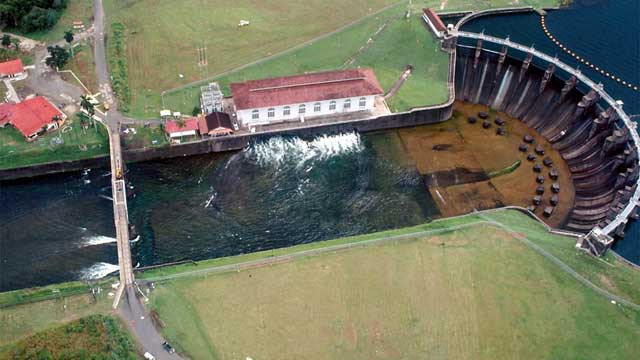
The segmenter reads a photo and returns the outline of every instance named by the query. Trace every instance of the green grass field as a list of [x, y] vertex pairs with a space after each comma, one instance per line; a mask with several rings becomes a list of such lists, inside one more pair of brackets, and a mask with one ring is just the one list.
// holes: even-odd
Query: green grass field
[[[220, 274], [208, 273], [201, 266], [183, 265], [181, 271], [196, 270], [201, 272], [158, 282], [151, 302], [166, 326], [163, 332], [173, 343], [193, 358], [352, 358], [485, 358], [489, 359], [536, 358], [633, 358], [640, 348], [635, 338], [640, 334], [640, 317], [636, 311], [614, 304], [581, 283], [509, 233], [489, 225], [477, 224], [462, 229], [417, 237], [412, 240], [392, 240], [300, 258], [294, 258], [263, 266], [250, 266]], [[591, 280], [599, 278], [602, 286], [622, 296], [637, 301], [637, 271], [612, 258], [597, 259], [581, 254], [572, 247], [576, 240], [547, 233], [540, 225], [513, 210], [486, 215], [525, 233], [530, 240], [557, 256]], [[481, 220], [476, 214], [395, 232], [399, 234], [446, 227]], [[178, 271], [154, 274], [158, 276], [181, 276]], [[374, 234], [350, 239], [357, 241], [375, 238]], [[386, 232], [376, 236], [391, 236]]]
[[[127, 80], [131, 94], [130, 115], [141, 118], [156, 118], [162, 106], [160, 92], [184, 86], [194, 81], [215, 76], [237, 68], [275, 55], [297, 46], [312, 47], [311, 51], [295, 50], [242, 74], [261, 77], [281, 75], [304, 71], [333, 69], [340, 66], [363, 45], [374, 32], [381, 21], [391, 16], [402, 16], [407, 7], [407, 1], [382, 0], [345, 2], [336, 0], [297, 2], [293, 1], [239, 2], [206, 1], [202, 0], [190, 1], [186, 7], [179, 2], [164, 0], [123, 1], [107, 0], [105, 4], [109, 24], [122, 23], [125, 29]], [[412, 106], [437, 103], [442, 99], [442, 60], [425, 52], [426, 58], [416, 53], [405, 54], [406, 58], [391, 57], [389, 53], [413, 49], [422, 43], [425, 49], [431, 50], [435, 47], [421, 35], [416, 38], [414, 29], [397, 24], [382, 36], [378, 49], [372, 49], [356, 65], [379, 66], [381, 80], [386, 84], [389, 78], [397, 78], [397, 67], [410, 61], [416, 63], [419, 76], [427, 75], [426, 84], [409, 86], [399, 94], [399, 99], [391, 101], [391, 107], [405, 109]], [[421, 7], [430, 6], [442, 11], [483, 9], [493, 7], [532, 5], [538, 7], [559, 5], [557, 0], [528, 0], [516, 2], [510, 1], [459, 0], [441, 1], [413, 1], [414, 14], [419, 14]], [[190, 112], [197, 100], [192, 89], [173, 94], [167, 101], [167, 106], [183, 112]], [[198, 67], [198, 47], [207, 47], [208, 66]], [[397, 4], [392, 10], [373, 16], [376, 11], [393, 4]], [[241, 28], [236, 25], [241, 19], [249, 20], [252, 24]], [[331, 40], [317, 38], [339, 29], [338, 33], [331, 36]], [[340, 28], [359, 19], [363, 21], [345, 29]], [[234, 79], [223, 77], [221, 81], [227, 83]], [[429, 90], [424, 100], [424, 90]], [[241, 75], [235, 78], [247, 78]]]
[[[406, 111], [410, 108], [441, 103], [447, 100], [448, 55], [440, 50], [438, 41], [428, 33], [419, 16], [414, 16], [408, 20], [401, 17], [402, 9], [394, 8], [374, 17], [369, 18], [355, 26], [309, 45], [277, 57], [216, 79], [221, 85], [224, 92], [229, 95], [229, 83], [244, 80], [360, 66], [373, 68], [383, 88], [387, 91], [409, 64], [413, 65], [414, 72], [395, 96], [388, 101], [391, 111]], [[187, 111], [197, 105], [199, 100], [199, 85], [163, 96], [167, 108]], [[384, 23], [388, 23], [370, 45], [362, 52], [358, 51]]]
[[[97, 129], [92, 126], [85, 130], [81, 128], [80, 120], [73, 114], [62, 127], [62, 129], [41, 136], [31, 143], [27, 142], [18, 130], [9, 125], [0, 129], [0, 169], [6, 169], [56, 161], [75, 160], [107, 155], [109, 151], [107, 133], [103, 126], [98, 124]], [[56, 140], [59, 136], [64, 142], [59, 144]]]
[[0, 350], [0, 359], [136, 359], [137, 355], [134, 341], [119, 320], [110, 316], [100, 315], [93, 315], [72, 321], [61, 326], [43, 331], [32, 335], [15, 343], [6, 346]]

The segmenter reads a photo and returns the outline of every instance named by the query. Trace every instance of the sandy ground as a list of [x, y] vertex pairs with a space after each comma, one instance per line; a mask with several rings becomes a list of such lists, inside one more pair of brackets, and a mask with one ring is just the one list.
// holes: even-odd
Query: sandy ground
[[[543, 208], [548, 205], [552, 194], [550, 187], [553, 182], [548, 176], [549, 168], [542, 165], [542, 159], [546, 156], [551, 158], [560, 175], [557, 182], [560, 186], [559, 202], [550, 218], [545, 218], [548, 224], [555, 227], [561, 227], [566, 220], [573, 204], [575, 194], [568, 167], [561, 157], [542, 136], [518, 120], [503, 113], [491, 112], [489, 118], [492, 124], [489, 129], [483, 129], [481, 118], [474, 124], [468, 124], [467, 116], [476, 116], [479, 111], [490, 112], [486, 106], [461, 103], [455, 103], [455, 118], [442, 124], [397, 130], [403, 149], [413, 160], [420, 173], [424, 176], [430, 192], [443, 217], [459, 215], [478, 210], [508, 205], [527, 206], [532, 204], [532, 199], [535, 195], [537, 173], [532, 168], [537, 161], [543, 168], [541, 174], [545, 176], [543, 200], [534, 213], [542, 217]], [[530, 134], [545, 151], [545, 156], [538, 156], [535, 162], [526, 161], [526, 154], [518, 151], [519, 144], [523, 143], [522, 139], [525, 134]], [[507, 168], [520, 159], [521, 165], [514, 171], [504, 175], [488, 178], [489, 173]], [[497, 125], [493, 121], [499, 116], [506, 121], [506, 135], [500, 136], [496, 134]], [[533, 145], [529, 149], [533, 153]]]

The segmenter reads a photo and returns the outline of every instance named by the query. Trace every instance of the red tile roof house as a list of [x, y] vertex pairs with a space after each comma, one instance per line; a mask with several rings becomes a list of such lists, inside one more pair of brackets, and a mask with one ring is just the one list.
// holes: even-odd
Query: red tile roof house
[[0, 78], [4, 79], [7, 78], [13, 78], [18, 77], [24, 74], [23, 62], [19, 59], [15, 59], [17, 60], [13, 60], [0, 63]]
[[175, 120], [167, 120], [165, 124], [165, 131], [169, 136], [172, 143], [181, 143], [183, 137], [197, 136], [199, 132], [198, 118], [194, 117], [190, 117], [181, 121]]
[[384, 93], [372, 69], [362, 68], [313, 73], [285, 77], [256, 80], [230, 84], [231, 91], [239, 123], [243, 128], [250, 128], [256, 125], [264, 125], [287, 121], [302, 121], [308, 117], [323, 116], [358, 111], [371, 111], [375, 105], [375, 97]]
[[439, 16], [435, 12], [432, 8], [423, 8], [423, 14], [422, 19], [427, 23], [431, 30], [438, 38], [442, 38], [446, 31], [446, 27]]
[[51, 103], [42, 96], [38, 96], [33, 98], [25, 100], [19, 103], [5, 103], [0, 105], [0, 127], [4, 127], [6, 124], [10, 124], [20, 131], [27, 141], [32, 141], [37, 138], [40, 134], [57, 129], [63, 124], [67, 116], [59, 110]]

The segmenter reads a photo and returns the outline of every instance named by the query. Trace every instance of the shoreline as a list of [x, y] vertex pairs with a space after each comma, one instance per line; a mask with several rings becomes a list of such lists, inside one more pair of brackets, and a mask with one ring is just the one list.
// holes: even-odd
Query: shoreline
[[[418, 225], [407, 227], [313, 242], [266, 250], [223, 257], [200, 260], [187, 260], [162, 264], [156, 264], [144, 268], [134, 269], [137, 280], [146, 282], [151, 281], [158, 281], [167, 277], [196, 275], [202, 272], [206, 272], [219, 267], [226, 267], [254, 261], [269, 262], [270, 259], [293, 256], [298, 253], [325, 251], [334, 251], [333, 247], [351, 247], [359, 245], [363, 246], [368, 242], [409, 237], [426, 232], [448, 231], [449, 227], [467, 225], [484, 221], [481, 214], [502, 213], [517, 211], [524, 213], [537, 222], [549, 233], [576, 238], [578, 234], [551, 228], [540, 219], [523, 208], [512, 206], [507, 206], [461, 215], [437, 219]], [[0, 292], [0, 309], [12, 306], [76, 295], [90, 293], [92, 288], [99, 287], [103, 290], [110, 290], [110, 284], [118, 281], [117, 271], [102, 278], [89, 282], [75, 280], [45, 285], [11, 290]]]

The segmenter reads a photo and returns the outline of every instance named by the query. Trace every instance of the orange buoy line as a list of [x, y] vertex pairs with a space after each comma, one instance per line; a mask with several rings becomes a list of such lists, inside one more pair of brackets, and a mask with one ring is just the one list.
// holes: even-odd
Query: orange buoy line
[[585, 59], [581, 57], [561, 43], [549, 32], [545, 22], [545, 15], [541, 15], [541, 26], [543, 31], [548, 38], [557, 46], [564, 51], [569, 55], [573, 57], [580, 62], [599, 73], [625, 86], [636, 91], [640, 91], [640, 89], [637, 85], [633, 85], [632, 83], [625, 81], [618, 77], [596, 66]]

